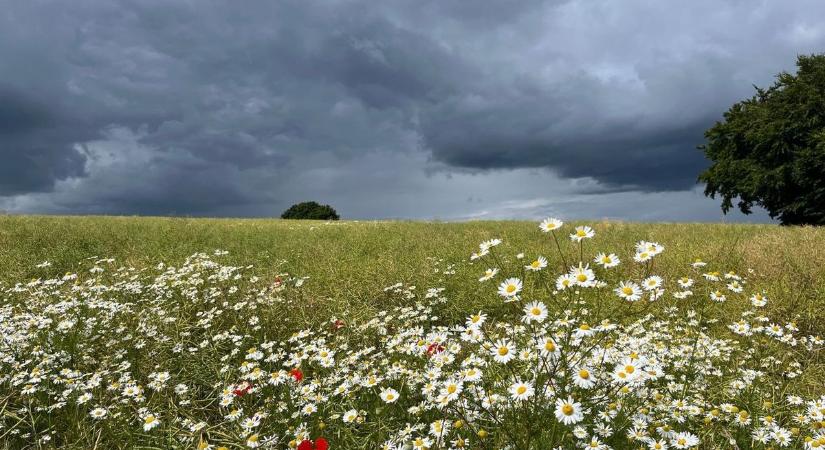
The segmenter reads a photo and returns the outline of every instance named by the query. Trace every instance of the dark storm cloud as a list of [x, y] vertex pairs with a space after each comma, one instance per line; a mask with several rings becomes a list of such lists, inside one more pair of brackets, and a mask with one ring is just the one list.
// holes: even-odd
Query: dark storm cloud
[[435, 127], [426, 137], [436, 156], [452, 166], [483, 169], [545, 167], [552, 168], [564, 178], [593, 177], [610, 190], [625, 190], [632, 188], [647, 190], [681, 190], [694, 184], [696, 176], [707, 163], [695, 149], [710, 121], [641, 132], [634, 129], [634, 124], [614, 125], [593, 135], [573, 136], [561, 136], [538, 126], [531, 128], [529, 123], [522, 122], [499, 127], [485, 126], [488, 120], [471, 117], [457, 123], [451, 121], [455, 129], [463, 130], [457, 133]]
[[[361, 1], [201, 2], [105, 1], [88, 0], [73, 2], [15, 2], [0, 12], [0, 202], [25, 211], [266, 215], [306, 196], [360, 195], [366, 205], [378, 190], [406, 198], [401, 188], [420, 190], [433, 173], [460, 173], [452, 187], [464, 198], [485, 184], [463, 175], [502, 180], [501, 170], [539, 169], [548, 185], [565, 186], [569, 193], [690, 190], [705, 162], [696, 147], [706, 129], [731, 102], [751, 93], [751, 83], [766, 84], [777, 71], [791, 68], [796, 54], [825, 49], [825, 31], [814, 19], [825, 7], [816, 1], [767, 3], [700, 1], [682, 8], [657, 2], [533, 1], [460, 2], [456, 1], [382, 2]], [[562, 180], [588, 179], [584, 184]]]
[[49, 190], [55, 180], [82, 175], [84, 171], [85, 156], [72, 146], [78, 138], [82, 141], [85, 137], [75, 132], [69, 125], [70, 121], [55, 115], [49, 109], [47, 105], [14, 90], [0, 87], [0, 162], [0, 196]]

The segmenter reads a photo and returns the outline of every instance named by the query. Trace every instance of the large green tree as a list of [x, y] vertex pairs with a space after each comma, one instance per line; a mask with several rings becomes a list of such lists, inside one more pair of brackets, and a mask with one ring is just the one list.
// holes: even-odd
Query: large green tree
[[323, 220], [339, 220], [339, 216], [334, 208], [326, 204], [323, 205], [313, 201], [312, 201], [295, 204], [282, 213], [281, 218], [284, 219], [300, 219]]
[[722, 200], [722, 210], [726, 213], [732, 208], [735, 200], [742, 213], [749, 214], [754, 204], [762, 207], [783, 224], [825, 224], [825, 54], [798, 57], [796, 74], [780, 73], [772, 86], [766, 89], [756, 87], [756, 96], [733, 105], [724, 115], [724, 119], [705, 132], [706, 144], [699, 147], [712, 162], [711, 166], [699, 176], [699, 181], [706, 183], [705, 194], [713, 198], [718, 194]]

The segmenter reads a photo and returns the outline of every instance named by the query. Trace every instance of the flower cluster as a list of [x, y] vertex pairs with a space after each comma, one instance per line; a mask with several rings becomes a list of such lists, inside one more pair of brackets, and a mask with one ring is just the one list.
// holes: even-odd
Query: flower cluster
[[[685, 264], [685, 273], [673, 278], [655, 272], [655, 259], [666, 249], [658, 243], [642, 241], [627, 250], [585, 251], [597, 233], [588, 225], [572, 228], [565, 250], [557, 234], [566, 225], [554, 218], [539, 224], [549, 238], [546, 254], [523, 260], [522, 253], [511, 259], [500, 239], [484, 241], [463, 267], [479, 268], [478, 295], [489, 297], [489, 309], [468, 312], [460, 320], [443, 313], [454, 305], [443, 287], [420, 291], [401, 282], [383, 290], [400, 304], [365, 318], [335, 317], [315, 326], [295, 330], [291, 317], [306, 313], [299, 300], [304, 279], [284, 273], [269, 281], [251, 274], [253, 268], [226, 266], [216, 261], [223, 253], [194, 255], [178, 268], [161, 264], [152, 271], [116, 265], [113, 260], [95, 260], [90, 271], [4, 287], [0, 319], [0, 390], [3, 412], [0, 431], [14, 447], [49, 445], [147, 446], [202, 449], [269, 448], [304, 450], [338, 448], [424, 449], [556, 449], [825, 448], [825, 396], [821, 390], [796, 390], [811, 373], [807, 362], [824, 347], [820, 337], [803, 334], [794, 323], [773, 321], [764, 313], [769, 293], [750, 291], [747, 276], [711, 270], [701, 261]], [[454, 274], [459, 263], [450, 264], [438, 273]]]

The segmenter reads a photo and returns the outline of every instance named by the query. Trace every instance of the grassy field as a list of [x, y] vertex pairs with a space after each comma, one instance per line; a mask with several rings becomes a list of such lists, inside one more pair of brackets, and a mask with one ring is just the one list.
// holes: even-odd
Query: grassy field
[[[0, 332], [0, 448], [273, 448], [324, 449], [315, 438], [329, 437], [333, 448], [412, 448], [387, 444], [405, 442], [418, 448], [550, 448], [561, 445], [601, 449], [636, 449], [655, 444], [654, 436], [674, 448], [726, 448], [730, 440], [749, 448], [798, 447], [825, 440], [825, 400], [809, 404], [804, 422], [798, 420], [799, 403], [825, 395], [825, 355], [808, 337], [825, 334], [825, 228], [719, 224], [567, 223], [559, 233], [561, 246], [533, 222], [326, 222], [238, 219], [0, 216]], [[484, 366], [485, 377], [465, 386], [514, 397], [504, 409], [438, 401], [416, 391], [432, 376], [447, 384], [469, 364]], [[617, 253], [623, 263], [596, 272], [605, 285], [562, 290], [553, 287], [556, 278], [581, 258], [592, 267], [596, 252]], [[652, 274], [662, 276], [667, 294], [656, 301], [622, 302], [613, 291], [621, 280], [647, 281]], [[507, 338], [522, 348], [551, 335], [562, 349], [562, 353], [520, 355], [518, 361], [495, 361], [487, 354]], [[483, 329], [460, 325], [479, 310], [489, 314], [486, 342], [464, 341], [458, 333]], [[633, 263], [636, 242], [657, 241], [666, 249], [649, 262]], [[512, 275], [524, 281], [524, 299], [496, 293], [499, 284]], [[597, 375], [595, 387], [571, 383], [570, 376], [586, 366]], [[597, 234], [578, 245], [566, 237], [578, 225], [590, 225]], [[469, 260], [481, 242], [494, 238], [504, 241], [482, 260]], [[678, 300], [676, 278], [695, 277], [694, 295]], [[550, 321], [530, 319], [531, 299], [548, 305]], [[622, 386], [626, 368], [636, 365], [651, 377]], [[734, 334], [729, 329], [736, 321], [747, 322], [757, 333]], [[547, 257], [547, 267], [535, 273], [524, 269], [539, 256]], [[491, 266], [503, 269], [492, 282], [478, 280]], [[770, 299], [763, 308], [747, 299], [757, 292]], [[731, 285], [730, 271], [743, 277], [744, 292]], [[545, 402], [516, 400], [516, 392], [545, 398]], [[599, 325], [596, 336], [583, 331], [587, 323]], [[463, 402], [484, 397], [466, 390]], [[726, 295], [727, 301], [713, 301], [712, 290]], [[219, 266], [202, 258], [186, 259], [202, 251]], [[388, 391], [403, 398], [398, 404], [386, 398]], [[720, 280], [702, 280], [717, 270]], [[518, 390], [523, 381], [536, 391]], [[421, 351], [409, 353], [410, 339]], [[359, 352], [377, 345], [379, 352]], [[376, 387], [363, 380], [376, 377]], [[691, 267], [699, 259], [708, 266]]]
[[[254, 264], [262, 277], [284, 272], [309, 277], [304, 289], [311, 302], [323, 303], [326, 312], [337, 313], [344, 307], [351, 313], [381, 305], [384, 287], [400, 282], [426, 287], [443, 286], [449, 290], [454, 307], [463, 312], [496, 297], [478, 298], [477, 277], [484, 268], [468, 263], [468, 257], [484, 239], [501, 238], [508, 248], [534, 256], [555, 254], [554, 244], [530, 222], [504, 221], [456, 223], [400, 222], [313, 222], [258, 219], [206, 219], [114, 217], [48, 217], [0, 216], [0, 281], [10, 282], [55, 276], [76, 270], [87, 257], [114, 258], [121, 263], [144, 268], [162, 262], [177, 265], [194, 252], [211, 252], [218, 249], [230, 252], [222, 261], [238, 265]], [[771, 305], [772, 312], [783, 318], [798, 318], [801, 326], [825, 335], [822, 311], [825, 306], [825, 228], [780, 227], [776, 225], [600, 223], [586, 222], [598, 230], [596, 249], [619, 254], [629, 252], [639, 239], [660, 242], [668, 248], [656, 265], [662, 276], [683, 276], [689, 263], [697, 258], [711, 262], [715, 267], [745, 274], [751, 268], [757, 276], [752, 279], [755, 288], [781, 300]], [[445, 278], [439, 274], [451, 264], [457, 275]], [[46, 260], [53, 266], [41, 270], [34, 266]], [[577, 256], [573, 247], [570, 258]]]

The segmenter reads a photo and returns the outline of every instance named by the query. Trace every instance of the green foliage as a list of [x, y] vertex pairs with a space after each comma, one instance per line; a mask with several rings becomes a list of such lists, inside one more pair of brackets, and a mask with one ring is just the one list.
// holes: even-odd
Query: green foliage
[[[561, 247], [532, 223], [507, 221], [454, 223], [337, 221], [321, 226], [316, 222], [252, 219], [0, 216], [0, 291], [10, 292], [3, 300], [4, 321], [13, 315], [23, 319], [8, 328], [7, 347], [29, 343], [34, 351], [5, 352], [29, 363], [5, 370], [7, 380], [0, 388], [0, 406], [5, 412], [0, 449], [37, 448], [193, 448], [204, 443], [247, 449], [239, 423], [260, 410], [270, 414], [256, 429], [264, 437], [306, 421], [311, 437], [326, 436], [334, 449], [373, 448], [390, 432], [412, 420], [424, 425], [445, 417], [439, 410], [413, 416], [406, 407], [419, 390], [390, 379], [403, 397], [397, 404], [384, 405], [375, 389], [328, 402], [313, 415], [288, 418], [294, 397], [279, 397], [292, 390], [255, 381], [255, 392], [234, 398], [233, 407], [217, 409], [222, 388], [245, 379], [249, 349], [263, 342], [287, 342], [271, 348], [297, 352], [320, 337], [344, 360], [350, 349], [366, 349], [404, 329], [464, 323], [468, 311], [484, 311], [499, 333], [511, 333], [520, 312], [515, 303], [503, 303], [494, 284], [512, 274], [524, 278], [525, 298], [552, 302], [545, 279], [582, 256], [581, 246], [565, 245], [566, 233], [579, 223], [568, 224], [560, 231]], [[825, 227], [779, 227], [775, 225], [591, 223], [597, 234], [593, 244], [584, 244], [585, 263], [598, 251], [616, 252], [625, 262], [610, 270], [612, 280], [640, 278], [651, 272], [629, 258], [638, 239], [666, 242], [667, 250], [656, 258], [654, 272], [672, 280], [693, 270], [687, 262], [700, 258], [709, 264], [695, 273], [731, 270], [747, 278], [745, 292], [722, 303], [709, 302], [706, 279], [697, 276], [692, 299], [676, 299], [669, 284], [667, 297], [655, 302], [622, 303], [610, 290], [586, 299], [592, 312], [617, 324], [630, 317], [651, 315], [684, 327], [649, 343], [681, 349], [688, 364], [678, 365], [674, 383], [690, 390], [689, 402], [698, 397], [721, 402], [729, 384], [721, 381], [701, 390], [693, 378], [679, 378], [682, 372], [693, 377], [695, 349], [709, 349], [696, 338], [696, 325], [705, 322], [708, 335], [720, 335], [733, 321], [761, 321], [762, 314], [805, 335], [825, 333], [821, 312], [825, 295]], [[809, 398], [825, 394], [825, 354], [804, 352], [802, 340], [792, 347], [760, 336], [738, 338], [741, 346], [716, 349], [749, 351], [746, 357], [732, 356], [708, 368], [742, 370], [744, 361], [763, 361], [758, 382], [733, 404], [753, 415], [753, 428], [768, 414], [778, 423], [788, 423], [785, 400], [769, 405], [753, 393], [766, 388], [781, 395], [799, 391]], [[525, 403], [531, 410], [506, 410], [498, 421], [486, 421], [484, 443], [464, 448], [553, 448], [555, 439], [570, 439], [569, 429], [553, 422], [552, 402]], [[54, 374], [66, 367], [86, 374], [100, 371], [104, 378], [91, 400], [78, 405], [79, 386], [86, 386], [90, 377], [84, 375], [67, 384], [64, 377], [41, 374], [40, 389], [31, 394], [22, 393], [35, 365]], [[332, 374], [391, 370], [402, 355], [374, 352], [381, 366], [353, 364], [323, 368], [308, 360], [301, 366], [307, 384]], [[717, 418], [695, 428], [711, 408], [674, 425], [694, 428], [703, 440], [698, 448], [729, 448], [728, 439], [749, 440], [747, 428], [713, 443], [722, 426]], [[121, 391], [112, 382], [126, 376], [144, 388], [141, 401], [118, 402]], [[776, 389], [765, 380], [777, 380], [789, 359], [803, 359], [802, 375], [786, 379], [788, 391]], [[758, 316], [742, 314], [750, 293], [763, 292], [771, 299]], [[483, 259], [469, 260], [469, 252], [491, 237], [501, 237], [504, 243]], [[363, 423], [350, 427], [332, 416], [350, 408], [366, 412]], [[420, 301], [430, 287], [445, 287], [446, 303], [431, 304]], [[621, 432], [608, 442], [616, 450], [640, 448]], [[525, 275], [524, 266], [539, 256], [550, 261], [546, 269]], [[355, 328], [377, 316], [380, 310], [390, 310], [391, 322], [377, 321], [372, 329]], [[167, 372], [172, 376], [161, 391], [151, 387], [152, 373]], [[808, 427], [818, 427], [817, 421], [796, 425], [803, 430], [787, 448], [801, 448]], [[144, 408], [156, 415], [161, 424], [144, 433]], [[280, 362], [261, 361], [264, 379], [282, 367]], [[495, 281], [480, 282], [478, 278], [490, 267], [502, 268]], [[468, 420], [459, 432], [474, 440], [480, 430]], [[553, 313], [581, 308], [584, 303], [548, 305]], [[105, 420], [92, 419], [90, 411], [100, 406], [109, 410]], [[28, 311], [51, 314], [49, 323], [33, 320]], [[489, 370], [492, 382], [511, 376], [512, 372]], [[427, 359], [406, 360], [421, 375]], [[67, 273], [78, 274], [78, 280], [54, 283], [43, 280], [63, 278]], [[224, 418], [234, 408], [244, 413], [235, 423]], [[629, 396], [617, 401], [623, 415], [631, 406]], [[528, 366], [514, 361], [508, 365], [522, 375]], [[189, 387], [185, 395], [170, 391], [179, 382]], [[208, 426], [190, 434], [190, 425], [206, 420]], [[291, 340], [297, 330], [311, 328], [303, 339]], [[77, 323], [61, 333], [55, 330], [64, 321]], [[222, 265], [186, 264], [208, 258]], [[662, 401], [658, 413], [671, 411], [671, 401]], [[53, 411], [50, 407], [64, 391], [70, 392]], [[621, 344], [614, 336], [605, 341], [611, 349]], [[585, 405], [602, 397], [575, 397]], [[572, 372], [548, 369], [542, 377]], [[385, 289], [402, 281], [406, 289]], [[518, 446], [500, 445], [508, 440], [521, 441]], [[630, 426], [631, 413], [618, 418]], [[12, 386], [12, 376], [26, 381]], [[330, 326], [343, 318], [344, 328]], [[717, 282], [722, 291], [730, 279]], [[702, 305], [696, 316], [687, 312]], [[680, 392], [669, 387], [660, 392]]]
[[282, 219], [299, 219], [322, 220], [339, 220], [339, 216], [335, 210], [329, 205], [322, 205], [314, 201], [309, 201], [296, 204], [293, 205], [285, 211], [281, 216]]
[[722, 209], [726, 214], [733, 206], [733, 200], [738, 199], [738, 207], [744, 213], [749, 214], [754, 204], [763, 207], [783, 224], [825, 224], [825, 54], [798, 57], [798, 74], [780, 73], [774, 85], [766, 89], [756, 88], [757, 93], [754, 97], [735, 104], [724, 115], [724, 120], [717, 123], [705, 133], [708, 142], [700, 148], [714, 164], [699, 176], [699, 181], [706, 183], [705, 194], [713, 198], [718, 194], [722, 200]]
[[[259, 276], [272, 279], [282, 272], [310, 277], [303, 289], [309, 314], [291, 320], [321, 321], [335, 315], [365, 317], [386, 303], [383, 288], [400, 281], [420, 286], [440, 284], [450, 290], [452, 302], [442, 314], [460, 320], [467, 310], [485, 309], [495, 305], [477, 294], [478, 277], [487, 268], [477, 264], [456, 266], [457, 274], [439, 283], [440, 273], [433, 272], [435, 262], [444, 270], [447, 265], [466, 261], [472, 248], [482, 241], [497, 236], [513, 247], [523, 249], [527, 259], [546, 254], [546, 235], [532, 233], [536, 223], [513, 221], [487, 221], [452, 223], [399, 221], [336, 221], [324, 226], [312, 221], [252, 219], [20, 216], [0, 216], [0, 285], [12, 285], [20, 280], [44, 279], [82, 270], [77, 263], [88, 258], [112, 258], [141, 268], [154, 267], [160, 261], [179, 266], [192, 253], [222, 249], [230, 252], [222, 261], [239, 266], [253, 264], [262, 271]], [[800, 329], [825, 335], [822, 311], [825, 306], [825, 227], [781, 227], [765, 224], [677, 224], [573, 222], [570, 226], [585, 224], [599, 228], [602, 246], [618, 254], [640, 239], [671, 243], [658, 265], [660, 276], [681, 277], [686, 259], [701, 258], [742, 274], [752, 270], [761, 275], [758, 280], [751, 280], [751, 287], [786, 301], [771, 303], [771, 317], [796, 321]], [[573, 250], [565, 256], [571, 261], [579, 255]], [[53, 264], [47, 268], [35, 267], [46, 260]]]

